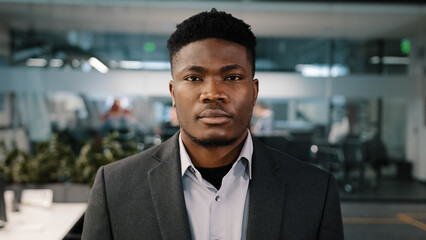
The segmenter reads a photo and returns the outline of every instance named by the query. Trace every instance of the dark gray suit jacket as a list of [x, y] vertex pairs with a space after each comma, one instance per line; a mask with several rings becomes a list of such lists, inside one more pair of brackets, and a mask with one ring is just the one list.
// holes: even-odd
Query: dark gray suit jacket
[[[178, 134], [164, 143], [141, 153], [105, 166], [99, 169], [90, 197], [85, 217], [83, 233], [83, 240], [102, 240], [159, 239], [182, 240], [191, 239], [191, 236], [183, 192], [178, 141]], [[329, 174], [313, 166], [306, 164], [268, 147], [254, 139], [254, 151], [252, 165], [252, 178], [250, 185], [249, 214], [247, 231], [247, 239], [253, 240], [272, 239], [303, 240], [313, 239], [336, 240], [343, 239], [343, 231], [339, 199], [334, 178]]]

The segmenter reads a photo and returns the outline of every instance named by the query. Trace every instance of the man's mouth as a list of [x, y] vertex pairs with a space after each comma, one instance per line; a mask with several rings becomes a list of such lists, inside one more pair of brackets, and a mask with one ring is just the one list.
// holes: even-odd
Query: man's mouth
[[205, 110], [199, 114], [198, 119], [202, 122], [209, 125], [219, 125], [224, 124], [230, 121], [231, 119], [231, 115], [228, 113], [222, 110], [218, 109], [207, 109]]

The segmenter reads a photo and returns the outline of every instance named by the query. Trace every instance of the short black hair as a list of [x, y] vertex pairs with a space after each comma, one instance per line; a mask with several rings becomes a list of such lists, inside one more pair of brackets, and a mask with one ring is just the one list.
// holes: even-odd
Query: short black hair
[[171, 35], [167, 42], [167, 45], [169, 52], [170, 63], [172, 64], [173, 59], [182, 47], [193, 42], [210, 38], [215, 38], [225, 40], [244, 46], [247, 50], [247, 55], [252, 66], [253, 76], [255, 72], [255, 54], [256, 38], [251, 30], [251, 27], [243, 21], [234, 17], [230, 14], [222, 11], [218, 11], [214, 8], [209, 12], [205, 11], [195, 15], [185, 20], [181, 23], [177, 25], [175, 32]]

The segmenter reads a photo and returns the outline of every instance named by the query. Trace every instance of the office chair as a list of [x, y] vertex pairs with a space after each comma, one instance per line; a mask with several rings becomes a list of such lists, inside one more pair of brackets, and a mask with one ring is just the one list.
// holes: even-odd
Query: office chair
[[5, 182], [2, 173], [0, 173], [0, 228], [4, 227], [6, 224], [7, 220], [6, 213], [6, 209], [4, 196], [5, 188]]

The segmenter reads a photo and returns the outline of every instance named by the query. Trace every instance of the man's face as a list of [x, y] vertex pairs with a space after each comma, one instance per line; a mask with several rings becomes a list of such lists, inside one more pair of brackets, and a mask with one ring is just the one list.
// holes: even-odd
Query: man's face
[[258, 80], [252, 78], [252, 70], [245, 46], [219, 39], [211, 38], [191, 43], [183, 47], [173, 59], [172, 70], [173, 81], [170, 82], [170, 90], [176, 109], [184, 140], [191, 140], [205, 146], [219, 146], [228, 145], [246, 136], [246, 132], [250, 122], [252, 113], [258, 95]]

